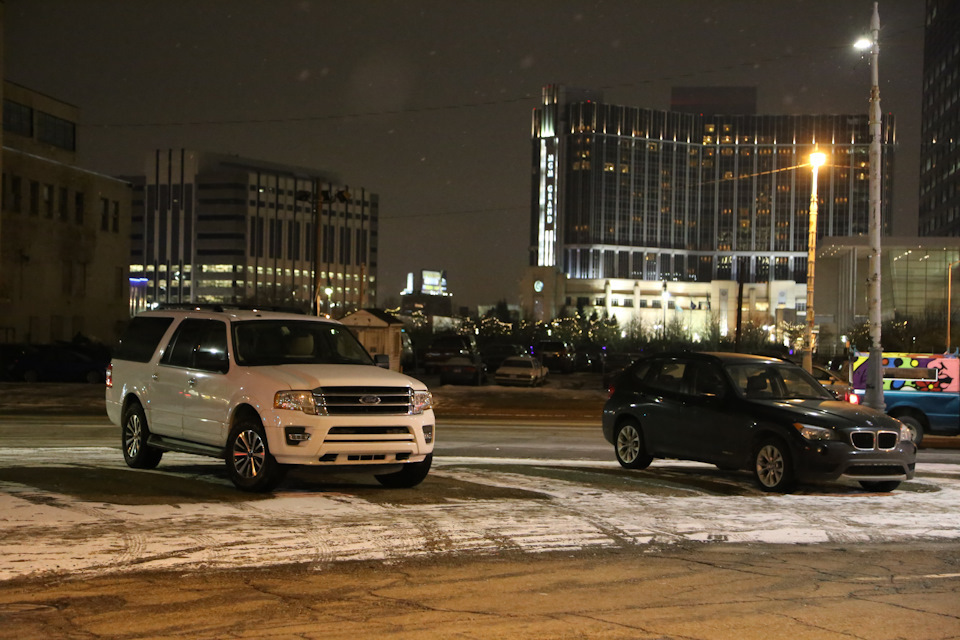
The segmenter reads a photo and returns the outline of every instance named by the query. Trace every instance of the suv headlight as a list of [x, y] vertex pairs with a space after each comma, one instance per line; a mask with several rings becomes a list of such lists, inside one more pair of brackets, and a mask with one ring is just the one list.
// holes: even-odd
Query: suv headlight
[[421, 391], [414, 390], [412, 394], [411, 403], [411, 413], [414, 415], [419, 415], [432, 408], [432, 396], [431, 392], [425, 390]]
[[835, 440], [838, 439], [836, 431], [832, 429], [823, 427], [798, 423], [792, 424], [799, 432], [801, 436], [808, 440], [813, 441]]
[[306, 414], [317, 415], [320, 413], [312, 391], [294, 390], [280, 391], [275, 394], [274, 405], [274, 409], [284, 409], [288, 410], [301, 411]]

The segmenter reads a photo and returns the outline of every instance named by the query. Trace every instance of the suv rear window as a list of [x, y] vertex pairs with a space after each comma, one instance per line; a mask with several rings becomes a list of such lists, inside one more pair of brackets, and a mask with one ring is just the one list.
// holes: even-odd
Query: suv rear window
[[117, 359], [138, 362], [149, 362], [154, 354], [161, 339], [173, 321], [172, 317], [153, 316], [133, 317], [127, 328], [113, 357]]

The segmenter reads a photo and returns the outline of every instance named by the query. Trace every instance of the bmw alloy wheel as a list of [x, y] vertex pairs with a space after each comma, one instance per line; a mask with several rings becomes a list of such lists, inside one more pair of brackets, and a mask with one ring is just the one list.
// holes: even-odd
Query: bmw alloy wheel
[[782, 452], [775, 446], [771, 444], [767, 444], [760, 449], [756, 458], [756, 470], [758, 478], [765, 487], [775, 487], [782, 481], [785, 471], [784, 466], [785, 464]]

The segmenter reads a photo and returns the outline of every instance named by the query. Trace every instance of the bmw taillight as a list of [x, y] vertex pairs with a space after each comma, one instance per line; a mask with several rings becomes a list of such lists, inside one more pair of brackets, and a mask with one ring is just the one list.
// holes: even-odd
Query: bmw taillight
[[860, 396], [853, 392], [847, 392], [847, 401], [853, 404], [860, 404]]

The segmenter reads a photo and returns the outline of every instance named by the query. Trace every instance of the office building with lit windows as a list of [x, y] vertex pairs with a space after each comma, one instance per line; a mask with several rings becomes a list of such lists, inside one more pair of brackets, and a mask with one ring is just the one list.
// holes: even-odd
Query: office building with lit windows
[[919, 234], [923, 236], [960, 236], [960, 4], [955, 0], [927, 0], [924, 45], [923, 84], [921, 116], [921, 155], [919, 209]]
[[289, 308], [338, 316], [376, 303], [378, 196], [363, 189], [344, 186], [323, 172], [213, 153], [174, 149], [155, 151], [147, 157], [145, 177], [134, 179], [133, 223], [130, 276], [134, 307], [141, 309], [160, 304], [235, 304]]
[[[809, 157], [816, 149], [827, 154], [827, 163], [818, 172], [818, 236], [858, 236], [868, 234], [869, 154], [870, 135], [867, 115], [731, 115], [651, 109], [607, 104], [600, 93], [548, 85], [532, 119], [531, 264], [523, 280], [522, 305], [529, 316], [542, 321], [577, 310], [660, 326], [678, 317], [691, 326], [719, 319], [722, 332], [735, 325], [739, 296], [747, 319], [771, 326], [781, 320], [794, 321], [805, 312], [809, 210], [813, 185]], [[885, 115], [883, 126], [883, 219], [887, 224], [892, 186], [894, 119]]]
[[77, 166], [77, 124], [81, 111], [75, 106], [9, 81], [3, 81], [2, 210], [0, 214], [0, 343], [22, 342], [44, 344], [82, 337], [112, 345], [129, 319], [127, 275], [131, 197], [130, 183]]

